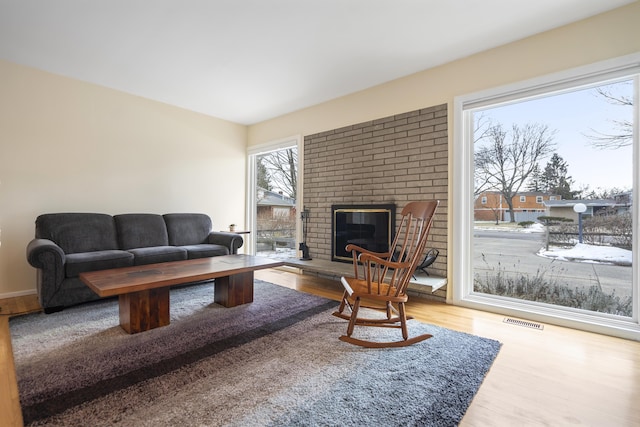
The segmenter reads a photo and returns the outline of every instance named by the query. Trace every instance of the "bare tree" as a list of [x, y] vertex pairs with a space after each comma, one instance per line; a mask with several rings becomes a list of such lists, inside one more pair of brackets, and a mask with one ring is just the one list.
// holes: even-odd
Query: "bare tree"
[[620, 188], [616, 187], [610, 188], [603, 188], [599, 187], [594, 189], [590, 189], [587, 185], [583, 190], [585, 199], [613, 199], [616, 195], [627, 192], [631, 191], [631, 189]]
[[297, 148], [288, 148], [267, 153], [261, 156], [260, 160], [267, 170], [271, 185], [274, 191], [281, 191], [289, 197], [296, 199], [297, 193]]
[[[591, 129], [591, 134], [585, 135], [591, 142], [594, 147], [602, 149], [618, 149], [632, 144], [633, 130], [633, 124], [631, 120], [622, 119], [624, 120], [610, 120], [619, 132], [611, 134], [601, 132]], [[605, 86], [600, 86], [595, 89], [596, 93], [603, 98], [610, 104], [625, 107], [633, 107], [633, 95], [628, 96], [624, 94], [617, 94]], [[623, 82], [624, 85], [629, 85], [633, 86], [631, 82]]]
[[510, 132], [506, 131], [501, 124], [491, 125], [476, 145], [475, 154], [475, 182], [476, 188], [491, 189], [500, 192], [505, 199], [509, 209], [511, 222], [515, 222], [515, 218], [513, 206], [513, 198], [535, 170], [539, 161], [549, 155], [555, 149], [554, 137], [556, 132], [549, 129], [548, 125], [536, 124], [529, 124], [522, 127], [514, 124]]
[[[474, 116], [474, 125], [473, 138], [474, 146], [477, 147], [480, 142], [488, 137], [490, 132], [494, 125], [491, 120], [486, 117], [484, 113], [480, 113]], [[493, 189], [488, 181], [484, 180], [483, 177], [478, 175], [478, 169], [475, 170], [474, 185], [474, 198], [486, 191]]]

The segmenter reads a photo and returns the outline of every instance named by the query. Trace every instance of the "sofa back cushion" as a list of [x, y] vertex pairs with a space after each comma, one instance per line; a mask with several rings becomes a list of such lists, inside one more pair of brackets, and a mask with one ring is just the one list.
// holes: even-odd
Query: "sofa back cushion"
[[35, 237], [50, 240], [56, 243], [66, 254], [118, 249], [115, 224], [112, 216], [106, 214], [92, 213], [54, 213], [39, 215], [36, 220]]
[[161, 215], [153, 214], [121, 214], [114, 216], [120, 248], [124, 250], [158, 246], [168, 246], [168, 238], [167, 229], [164, 221]]
[[163, 215], [167, 227], [169, 242], [170, 245], [181, 246], [208, 243], [208, 236], [212, 229], [212, 222], [208, 215], [196, 213], [174, 213]]

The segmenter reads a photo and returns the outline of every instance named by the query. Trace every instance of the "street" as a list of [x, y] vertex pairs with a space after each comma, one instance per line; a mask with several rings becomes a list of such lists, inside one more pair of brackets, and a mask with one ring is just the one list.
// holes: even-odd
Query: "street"
[[536, 255], [539, 250], [544, 247], [544, 233], [524, 233], [508, 231], [474, 230], [474, 275], [479, 273], [482, 277], [486, 272], [500, 269], [506, 274], [534, 276], [541, 273], [551, 282], [555, 281], [560, 284], [566, 284], [571, 288], [582, 286], [588, 287], [599, 283], [605, 293], [612, 293], [624, 297], [631, 296], [632, 284], [632, 268], [628, 266], [621, 266], [583, 262], [572, 262], [546, 258]]

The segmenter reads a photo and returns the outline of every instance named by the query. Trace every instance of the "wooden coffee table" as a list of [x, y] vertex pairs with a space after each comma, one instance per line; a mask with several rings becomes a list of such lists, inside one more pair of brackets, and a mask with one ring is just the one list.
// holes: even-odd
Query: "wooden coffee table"
[[263, 257], [239, 254], [129, 267], [81, 273], [79, 278], [101, 297], [119, 296], [120, 324], [125, 331], [132, 334], [163, 326], [170, 325], [169, 307], [169, 292], [170, 286], [206, 280], [216, 279], [214, 289], [214, 301], [226, 307], [231, 307], [252, 302], [253, 294], [254, 270], [283, 266], [283, 262]]

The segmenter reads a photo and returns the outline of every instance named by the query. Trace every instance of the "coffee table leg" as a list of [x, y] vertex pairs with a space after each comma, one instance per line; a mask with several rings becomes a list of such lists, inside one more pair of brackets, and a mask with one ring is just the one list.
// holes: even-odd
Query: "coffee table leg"
[[248, 272], [242, 273], [229, 276], [216, 278], [214, 288], [214, 301], [218, 304], [228, 307], [232, 307], [243, 304], [253, 302], [253, 294], [254, 274], [252, 270]]
[[120, 324], [123, 329], [130, 334], [134, 334], [170, 324], [169, 307], [169, 288], [165, 287], [119, 295], [119, 302]]

